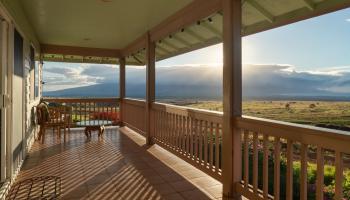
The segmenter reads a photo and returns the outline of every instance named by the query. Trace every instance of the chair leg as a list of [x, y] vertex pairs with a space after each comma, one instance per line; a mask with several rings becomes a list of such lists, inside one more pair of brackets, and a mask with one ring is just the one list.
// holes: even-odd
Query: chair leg
[[61, 139], [61, 128], [62, 127], [58, 126], [58, 139]]
[[66, 137], [67, 131], [66, 130], [66, 126], [62, 127], [64, 128], [64, 142], [66, 142]]
[[42, 136], [42, 132], [43, 128], [41, 124], [40, 127], [37, 140], [39, 140], [40, 141]]
[[45, 130], [46, 132], [45, 127], [43, 127], [42, 130], [41, 136], [41, 140], [42, 144], [44, 144], [45, 138]]

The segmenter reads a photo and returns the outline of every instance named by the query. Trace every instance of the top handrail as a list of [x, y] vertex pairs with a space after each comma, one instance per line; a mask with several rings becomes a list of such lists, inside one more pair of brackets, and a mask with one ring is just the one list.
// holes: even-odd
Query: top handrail
[[91, 102], [111, 102], [120, 101], [120, 98], [118, 97], [111, 97], [91, 98], [87, 97], [89, 98], [56, 98], [47, 97], [43, 98], [43, 101], [46, 101], [60, 103], [68, 103]]
[[349, 145], [350, 139], [350, 132], [325, 128], [315, 127], [311, 126], [278, 121], [253, 117], [245, 116], [235, 118], [235, 126], [241, 129], [259, 133], [266, 134], [273, 136], [300, 142], [305, 144], [314, 145], [319, 145], [325, 148], [342, 151], [346, 153], [350, 153], [350, 149]]
[[172, 113], [181, 115], [186, 116], [192, 117], [200, 119], [212, 121], [213, 122], [222, 123], [222, 116], [223, 116], [222, 112], [210, 111], [201, 109], [191, 108], [181, 106], [171, 105], [163, 103], [153, 103], [152, 105], [152, 109], [159, 111], [171, 112]]

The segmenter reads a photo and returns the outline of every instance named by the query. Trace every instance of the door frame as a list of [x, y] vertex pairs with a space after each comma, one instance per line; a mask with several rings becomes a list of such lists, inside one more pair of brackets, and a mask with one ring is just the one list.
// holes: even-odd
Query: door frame
[[10, 96], [11, 90], [10, 86], [11, 76], [8, 63], [9, 55], [9, 25], [8, 21], [4, 19], [0, 12], [0, 39], [1, 43], [0, 50], [1, 78], [0, 76], [1, 84], [0, 90], [1, 100], [1, 146], [0, 150], [1, 154], [1, 159], [0, 180], [1, 182], [5, 181], [8, 177], [8, 169], [10, 163], [8, 157], [9, 153], [10, 146], [9, 148], [10, 141], [9, 139], [11, 127], [11, 105]]

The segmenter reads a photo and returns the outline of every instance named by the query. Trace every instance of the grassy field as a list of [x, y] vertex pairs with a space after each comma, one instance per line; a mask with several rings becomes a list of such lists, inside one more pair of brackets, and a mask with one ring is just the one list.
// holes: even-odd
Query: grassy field
[[[350, 102], [337, 102], [315, 101], [243, 101], [243, 114], [245, 115], [276, 120], [302, 124], [314, 125], [321, 126], [334, 126], [347, 130], [350, 126]], [[218, 111], [222, 111], [222, 103], [215, 101], [205, 101], [201, 102], [190, 103], [186, 105], [190, 107], [211, 110]]]

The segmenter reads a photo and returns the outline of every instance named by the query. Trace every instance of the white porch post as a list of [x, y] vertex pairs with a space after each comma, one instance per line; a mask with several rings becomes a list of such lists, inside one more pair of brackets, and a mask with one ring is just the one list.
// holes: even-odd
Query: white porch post
[[226, 199], [241, 199], [241, 196], [237, 192], [235, 186], [241, 179], [241, 166], [242, 162], [241, 157], [241, 134], [239, 130], [234, 127], [234, 119], [241, 116], [242, 108], [242, 69], [241, 46], [241, 0], [223, 0], [223, 55], [224, 57], [223, 62], [223, 113], [223, 140], [222, 155], [223, 161], [222, 165], [223, 175], [223, 197]]
[[123, 121], [123, 113], [124, 111], [123, 106], [125, 95], [125, 72], [126, 64], [125, 59], [124, 57], [119, 59], [120, 66], [119, 70], [119, 99], [120, 97], [119, 109], [121, 126], [124, 126]]
[[152, 145], [152, 124], [153, 122], [151, 116], [151, 108], [152, 104], [155, 100], [155, 43], [151, 41], [150, 35], [151, 34], [147, 33], [146, 42], [146, 114], [145, 118], [146, 124], [146, 143], [150, 145], [151, 143]]

